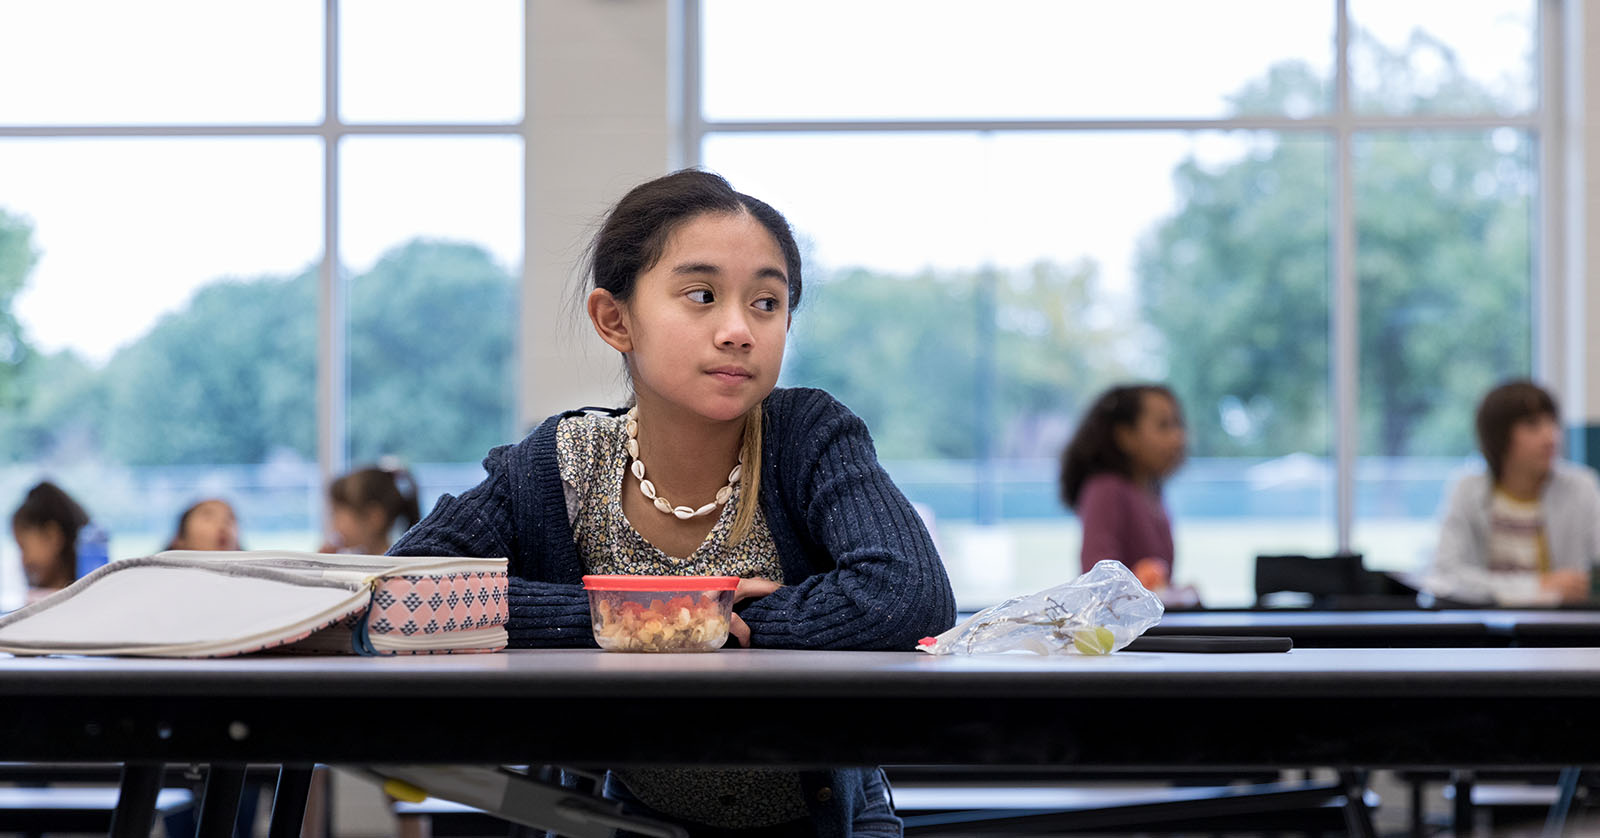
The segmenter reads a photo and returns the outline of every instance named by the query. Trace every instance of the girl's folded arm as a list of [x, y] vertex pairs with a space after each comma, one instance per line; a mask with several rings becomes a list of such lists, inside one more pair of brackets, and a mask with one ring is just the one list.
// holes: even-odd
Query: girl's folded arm
[[595, 647], [591, 623], [588, 596], [581, 585], [563, 584], [530, 581], [513, 576], [510, 581], [508, 634], [511, 647]]
[[504, 557], [516, 564], [514, 530], [512, 526], [511, 495], [505, 466], [511, 450], [510, 445], [492, 449], [482, 463], [488, 475], [482, 482], [458, 496], [442, 494], [433, 508], [424, 519], [405, 533], [389, 550], [389, 554], [400, 556], [452, 556], [494, 558]]
[[488, 475], [479, 485], [458, 496], [443, 495], [428, 516], [399, 540], [389, 552], [394, 555], [437, 556], [508, 557], [510, 568], [508, 632], [511, 646], [590, 646], [594, 643], [590, 626], [587, 595], [580, 585], [530, 581], [529, 557], [521, 549], [515, 534], [508, 474], [513, 447], [509, 446], [493, 449], [482, 463]]
[[814, 541], [829, 553], [836, 566], [750, 603], [740, 614], [751, 628], [753, 647], [912, 650], [919, 639], [948, 629], [955, 621], [955, 606], [946, 571], [921, 518], [878, 463], [864, 422], [841, 407], [800, 437], [822, 440], [816, 463], [808, 463], [802, 488], [806, 501], [804, 525]]

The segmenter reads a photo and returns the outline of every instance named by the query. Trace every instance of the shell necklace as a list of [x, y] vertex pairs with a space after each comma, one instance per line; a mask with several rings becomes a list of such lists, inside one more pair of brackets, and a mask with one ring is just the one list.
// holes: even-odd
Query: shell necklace
[[638, 481], [641, 493], [652, 502], [654, 508], [663, 513], [672, 515], [681, 520], [688, 520], [710, 514], [730, 499], [735, 485], [741, 477], [743, 455], [728, 475], [728, 484], [717, 491], [714, 500], [697, 509], [685, 506], [674, 506], [664, 497], [658, 495], [654, 485], [646, 476], [645, 464], [639, 458], [637, 406], [633, 406], [626, 414], [627, 450], [631, 459], [630, 471]]

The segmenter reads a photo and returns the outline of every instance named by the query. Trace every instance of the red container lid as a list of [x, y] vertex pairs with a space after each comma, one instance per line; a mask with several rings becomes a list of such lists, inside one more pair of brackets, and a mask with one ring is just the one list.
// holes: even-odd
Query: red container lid
[[586, 590], [606, 590], [631, 592], [729, 590], [736, 590], [741, 577], [733, 576], [647, 576], [625, 575], [586, 575], [581, 578]]

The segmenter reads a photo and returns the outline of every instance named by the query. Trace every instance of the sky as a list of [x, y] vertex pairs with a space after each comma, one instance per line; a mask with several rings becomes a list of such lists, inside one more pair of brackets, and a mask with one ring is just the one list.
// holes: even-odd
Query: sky
[[[704, 13], [705, 109], [711, 118], [1208, 117], [1225, 113], [1224, 97], [1277, 61], [1297, 58], [1325, 71], [1331, 66], [1332, 3], [1321, 0], [958, 3], [951, 0], [709, 0]], [[1259, 140], [1220, 133], [1076, 135], [712, 136], [703, 150], [704, 163], [786, 212], [824, 266], [865, 265], [891, 271], [1094, 258], [1111, 293], [1127, 293], [1139, 237], [1175, 208], [1170, 171], [1186, 154], [1225, 163]], [[32, 342], [44, 350], [70, 348], [103, 362], [212, 280], [298, 272], [320, 258], [322, 233], [322, 151], [315, 137], [100, 140], [0, 139], [0, 208], [30, 219], [42, 258], [16, 309]], [[315, 123], [323, 114], [320, 0], [257, 2], [8, 0], [0, 4], [0, 78], [30, 81], [0, 86], [0, 124]], [[513, 121], [520, 117], [522, 6], [517, 0], [346, 0], [341, 16], [345, 120]], [[522, 152], [518, 138], [350, 138], [341, 145], [341, 259], [355, 272], [371, 265], [385, 250], [417, 234], [477, 241], [514, 271], [522, 257]], [[1417, 20], [1455, 47], [1472, 74], [1491, 81], [1524, 64], [1530, 1], [1477, 1], [1474, 15], [1441, 0], [1351, 0], [1352, 14], [1387, 42], [1401, 43]]]

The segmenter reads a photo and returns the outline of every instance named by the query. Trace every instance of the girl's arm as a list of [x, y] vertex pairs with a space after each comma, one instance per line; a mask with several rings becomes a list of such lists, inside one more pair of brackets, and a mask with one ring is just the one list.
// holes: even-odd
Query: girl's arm
[[[541, 581], [533, 545], [523, 545], [517, 535], [512, 511], [517, 490], [511, 478], [516, 447], [504, 446], [492, 450], [482, 463], [488, 475], [483, 482], [459, 496], [444, 494], [426, 518], [406, 533], [389, 551], [391, 555], [434, 556], [503, 557], [509, 559], [509, 618], [507, 627], [511, 647], [566, 646], [594, 646], [587, 596], [580, 585]], [[538, 508], [532, 500], [531, 485], [520, 487], [529, 495], [529, 508]]]
[[1082, 488], [1076, 513], [1080, 521], [1082, 536], [1080, 559], [1082, 571], [1087, 572], [1101, 560], [1116, 560], [1130, 566], [1137, 557], [1124, 555], [1121, 534], [1125, 527], [1125, 509], [1113, 486], [1102, 479], [1089, 478]]
[[1537, 594], [1538, 579], [1535, 574], [1496, 573], [1489, 570], [1484, 535], [1473, 522], [1483, 519], [1482, 507], [1487, 501], [1477, 479], [1469, 477], [1458, 481], [1449, 498], [1442, 521], [1436, 550], [1425, 578], [1425, 587], [1436, 596], [1464, 601], [1489, 602], [1503, 599], [1507, 602], [1525, 602]]
[[787, 507], [799, 506], [804, 518], [795, 522], [832, 558], [834, 568], [785, 586], [743, 608], [741, 615], [750, 628], [752, 647], [912, 650], [919, 639], [944, 631], [955, 623], [955, 606], [947, 574], [921, 518], [879, 464], [864, 422], [819, 391], [795, 415], [783, 417], [796, 423], [782, 438], [793, 442], [791, 450], [774, 451], [779, 468], [763, 470], [763, 479], [779, 479]]

